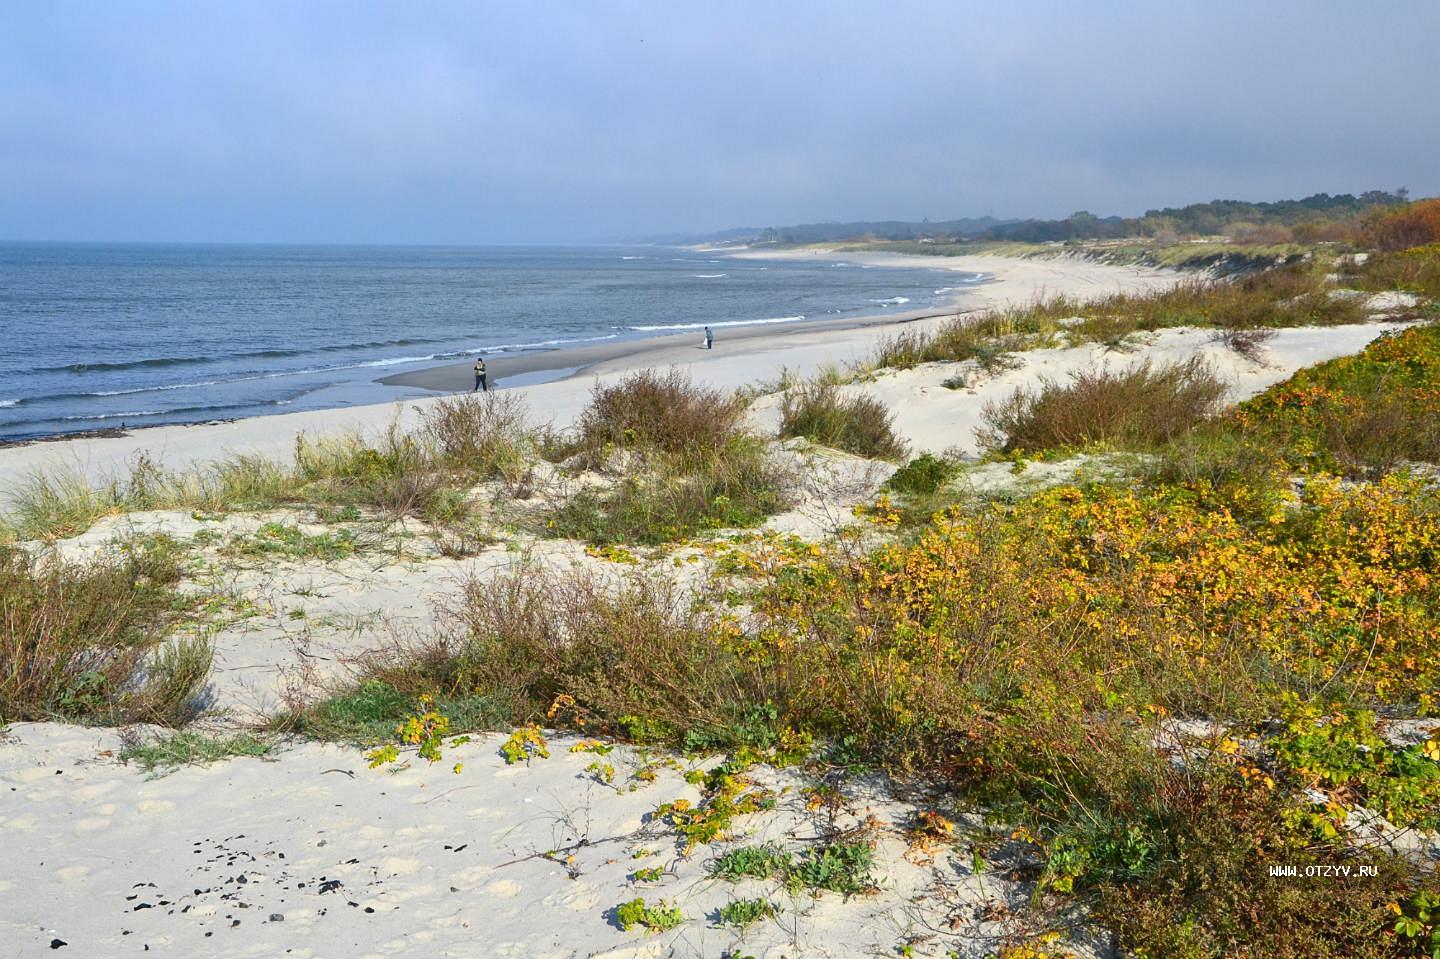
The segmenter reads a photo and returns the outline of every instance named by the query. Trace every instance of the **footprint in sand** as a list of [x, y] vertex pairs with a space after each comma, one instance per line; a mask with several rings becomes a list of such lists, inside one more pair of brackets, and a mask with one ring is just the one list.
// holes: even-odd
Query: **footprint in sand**
[[20, 816], [6, 818], [0, 817], [0, 828], [18, 831], [29, 831], [35, 829], [38, 824], [38, 819], [33, 813]]
[[31, 769], [17, 770], [9, 773], [5, 779], [0, 782], [7, 782], [18, 785], [25, 785], [46, 780], [55, 777], [56, 770], [48, 767], [36, 767]]
[[111, 821], [108, 817], [92, 817], [78, 820], [72, 829], [76, 835], [84, 835], [99, 832], [109, 828]]
[[149, 815], [165, 813], [173, 810], [177, 807], [174, 802], [167, 800], [142, 800], [136, 804], [136, 809], [140, 814]]
[[382, 874], [393, 876], [401, 876], [414, 874], [420, 870], [424, 864], [422, 860], [417, 858], [387, 857], [379, 861], [378, 866]]
[[63, 882], [73, 882], [86, 878], [90, 872], [90, 868], [82, 865], [63, 867], [57, 870], [55, 874], [58, 879]]
[[562, 894], [552, 895], [545, 898], [541, 904], [549, 908], [560, 906], [576, 911], [587, 911], [596, 907], [600, 901], [600, 893], [597, 887], [585, 885], [579, 885]]
[[78, 804], [89, 804], [99, 799], [116, 788], [118, 783], [112, 781], [92, 784], [73, 789], [69, 793], [70, 798]]
[[516, 897], [522, 890], [521, 884], [512, 880], [501, 879], [488, 884], [485, 888], [485, 892], [495, 897], [508, 899]]

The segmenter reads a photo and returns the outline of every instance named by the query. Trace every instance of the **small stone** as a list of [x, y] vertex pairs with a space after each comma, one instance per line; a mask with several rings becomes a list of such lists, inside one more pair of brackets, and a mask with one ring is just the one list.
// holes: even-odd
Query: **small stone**
[[52, 938], [50, 945], [50, 949], [55, 950], [67, 946], [67, 942], [58, 938]]
[[285, 916], [281, 913], [272, 913], [269, 917], [269, 922], [282, 922], [285, 920]]

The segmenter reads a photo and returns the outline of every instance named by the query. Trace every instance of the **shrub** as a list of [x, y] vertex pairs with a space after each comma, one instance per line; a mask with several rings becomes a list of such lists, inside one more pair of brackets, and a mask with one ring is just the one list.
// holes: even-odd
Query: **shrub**
[[752, 526], [789, 504], [795, 479], [771, 455], [760, 440], [741, 435], [709, 460], [666, 469], [658, 463], [621, 478], [609, 487], [579, 489], [545, 515], [544, 533], [581, 539], [597, 544], [632, 543], [660, 545], [706, 530]]
[[893, 430], [893, 416], [883, 402], [873, 397], [858, 395], [843, 395], [836, 385], [824, 383], [808, 383], [787, 392], [782, 401], [782, 421], [779, 435], [803, 437], [820, 444], [871, 458], [902, 459], [908, 446]]
[[956, 464], [928, 453], [924, 453], [908, 462], [894, 473], [885, 484], [888, 489], [899, 493], [923, 496], [937, 492], [956, 475], [958, 468]]
[[1238, 407], [1232, 420], [1237, 429], [1258, 434], [1300, 466], [1341, 471], [1351, 475], [1372, 475], [1390, 470], [1405, 461], [1440, 462], [1440, 326], [1414, 327], [1379, 337], [1358, 355], [1342, 357], [1305, 369]]
[[770, 455], [764, 443], [744, 430], [745, 402], [739, 397], [695, 385], [682, 373], [674, 370], [665, 375], [643, 370], [610, 385], [597, 384], [574, 437], [551, 451], [553, 457], [578, 456], [582, 465], [618, 477], [609, 486], [585, 486], [542, 515], [544, 533], [604, 544], [623, 542], [661, 544], [705, 530], [753, 525], [788, 505], [794, 480]]
[[534, 445], [533, 431], [528, 422], [528, 411], [522, 399], [514, 393], [482, 392], [437, 400], [424, 409], [419, 431], [438, 466], [455, 471], [468, 480], [501, 478], [511, 483], [518, 481], [525, 469]]
[[644, 454], [658, 452], [668, 454], [687, 464], [708, 461], [723, 453], [742, 431], [746, 403], [741, 396], [694, 384], [684, 372], [674, 368], [664, 375], [648, 369], [629, 374], [612, 384], [596, 383], [589, 403], [580, 416], [572, 452], [582, 452], [593, 465], [603, 465], [611, 452], [624, 449]]
[[1119, 371], [1104, 367], [1086, 369], [1073, 374], [1069, 385], [1044, 380], [1038, 390], [1020, 389], [1003, 401], [987, 403], [981, 415], [985, 425], [977, 434], [983, 446], [992, 451], [1040, 450], [1078, 448], [1101, 442], [1131, 449], [1146, 449], [1170, 441], [1217, 412], [1226, 387], [1202, 360], [1196, 357], [1179, 363], [1156, 366], [1147, 361]]
[[1418, 201], [1379, 215], [1369, 224], [1367, 240], [1382, 251], [1395, 251], [1440, 242], [1440, 197]]
[[210, 644], [200, 637], [164, 642], [179, 605], [175, 589], [183, 574], [178, 559], [162, 540], [132, 544], [119, 560], [77, 564], [51, 558], [34, 563], [21, 551], [0, 546], [0, 718], [11, 721], [59, 718], [99, 723], [148, 722], [177, 726], [190, 717], [194, 698], [202, 688], [210, 668]]

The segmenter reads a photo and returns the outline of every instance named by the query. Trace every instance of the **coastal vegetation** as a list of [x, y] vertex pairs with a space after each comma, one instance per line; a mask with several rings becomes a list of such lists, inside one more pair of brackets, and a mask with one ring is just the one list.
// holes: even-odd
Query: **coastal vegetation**
[[892, 412], [877, 398], [860, 395], [844, 395], [837, 384], [817, 380], [799, 384], [785, 391], [782, 396], [780, 437], [802, 437], [818, 444], [870, 458], [889, 460], [903, 459], [908, 445], [895, 434]]
[[679, 370], [664, 374], [641, 370], [611, 385], [597, 384], [572, 436], [553, 441], [547, 455], [569, 473], [599, 475], [603, 483], [583, 485], [561, 496], [557, 505], [544, 514], [544, 533], [601, 544], [626, 543], [658, 544], [677, 540], [703, 530], [752, 526], [786, 506], [792, 495], [794, 479], [745, 423], [746, 403], [741, 396], [697, 385]]
[[[1363, 297], [1337, 295], [1325, 264], [1307, 263], [1267, 270], [1236, 280], [1191, 279], [1163, 291], [1117, 294], [1084, 302], [1063, 295], [1041, 299], [1027, 306], [987, 311], [978, 315], [959, 315], [930, 329], [908, 328], [881, 342], [870, 362], [871, 368], [911, 368], [921, 363], [974, 361], [992, 370], [1005, 354], [1041, 347], [1090, 343], [1121, 344], [1132, 335], [1179, 327], [1213, 328], [1223, 335], [1252, 330], [1365, 322], [1367, 314]], [[1368, 264], [1355, 268], [1361, 277], [1369, 275]]]
[[20, 549], [0, 545], [0, 721], [61, 719], [100, 724], [147, 722], [178, 727], [196, 712], [195, 701], [209, 674], [212, 655], [210, 641], [202, 634], [170, 637], [170, 632], [189, 603], [176, 589], [185, 572], [171, 543], [160, 538], [128, 542], [117, 559], [75, 563], [52, 557], [37, 563]]
[[[903, 833], [912, 850], [960, 851], [977, 881], [992, 867], [1028, 890], [1005, 920], [1029, 931], [1099, 930], [1119, 956], [1422, 956], [1433, 948], [1440, 888], [1415, 837], [1440, 828], [1440, 489], [1440, 326], [1431, 321], [1439, 247], [1422, 247], [1278, 267], [1247, 278], [1084, 302], [1057, 297], [887, 341], [870, 371], [944, 362], [965, 376], [1003, 371], [1031, 347], [1098, 343], [1124, 350], [1135, 334], [1179, 326], [1211, 327], [1233, 351], [1258, 355], [1271, 328], [1365, 321], [1370, 291], [1386, 294], [1387, 316], [1412, 321], [1353, 355], [1306, 368], [1229, 410], [1219, 374], [1199, 359], [1095, 366], [1000, 397], [984, 411], [985, 464], [925, 452], [872, 483], [844, 527], [808, 537], [752, 528], [792, 503], [797, 481], [776, 446], [754, 431], [747, 399], [668, 373], [642, 372], [597, 385], [572, 432], [535, 429], [515, 401], [487, 396], [440, 401], [408, 431], [300, 442], [293, 464], [242, 458], [176, 475], [142, 462], [128, 478], [97, 491], [68, 481], [37, 481], [21, 493], [14, 538], [78, 532], [101, 514], [146, 509], [305, 511], [315, 522], [257, 516], [243, 533], [205, 537], [217, 558], [320, 564], [347, 561], [368, 546], [349, 526], [364, 519], [508, 537], [508, 562], [463, 567], [423, 627], [393, 628], [334, 675], [295, 690], [266, 731], [362, 745], [376, 770], [442, 761], [472, 732], [493, 731], [509, 775], [549, 763], [556, 730], [584, 736], [570, 750], [595, 754], [581, 778], [606, 794], [653, 781], [657, 767], [681, 769], [689, 798], [655, 797], [647, 828], [672, 834], [679, 858], [707, 851], [710, 877], [742, 886], [711, 920], [737, 930], [776, 920], [778, 895], [871, 897], [884, 885], [876, 823], [840, 829], [824, 818], [857, 781], [921, 798]], [[211, 665], [208, 640], [179, 630], [197, 599], [185, 589], [187, 562], [172, 541], [151, 536], [87, 564], [63, 559], [34, 542], [0, 546], [0, 718], [184, 725]], [[903, 460], [907, 450], [885, 405], [834, 376], [783, 383], [777, 432], [872, 458]], [[186, 731], [134, 743], [120, 757], [148, 769], [278, 749], [251, 730], [212, 736]], [[1079, 457], [1109, 457], [1109, 473], [984, 494], [957, 488], [967, 471]], [[802, 844], [745, 840], [745, 825], [788, 796], [761, 776], [766, 767], [796, 776], [817, 825]], [[684, 900], [633, 898], [605, 912], [617, 929], [656, 935], [688, 923]], [[525, 554], [539, 536], [583, 540], [559, 562]], [[1304, 869], [1350, 868], [1344, 894]], [[631, 871], [630, 885], [666, 881], [667, 869], [652, 864]], [[645, 755], [631, 774], [610, 752], [622, 741]], [[643, 560], [619, 544], [686, 545]]]

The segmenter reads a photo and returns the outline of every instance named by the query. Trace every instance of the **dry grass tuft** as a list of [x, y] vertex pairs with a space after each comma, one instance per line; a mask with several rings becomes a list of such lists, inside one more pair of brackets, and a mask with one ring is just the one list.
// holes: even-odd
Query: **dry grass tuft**
[[905, 457], [908, 445], [893, 431], [893, 415], [883, 402], [873, 397], [842, 394], [838, 387], [830, 383], [805, 383], [786, 392], [782, 400], [782, 421], [779, 432], [782, 437], [803, 437], [819, 444], [872, 458], [899, 460]]
[[982, 446], [993, 452], [1033, 451], [1080, 448], [1093, 444], [1109, 444], [1128, 449], [1149, 449], [1171, 441], [1218, 412], [1227, 387], [1199, 357], [1172, 364], [1154, 365], [1148, 360], [1124, 370], [1098, 367], [1076, 372], [1067, 385], [1044, 379], [1036, 390], [1020, 388], [1005, 400], [987, 403], [982, 414], [985, 425], [977, 434]]

